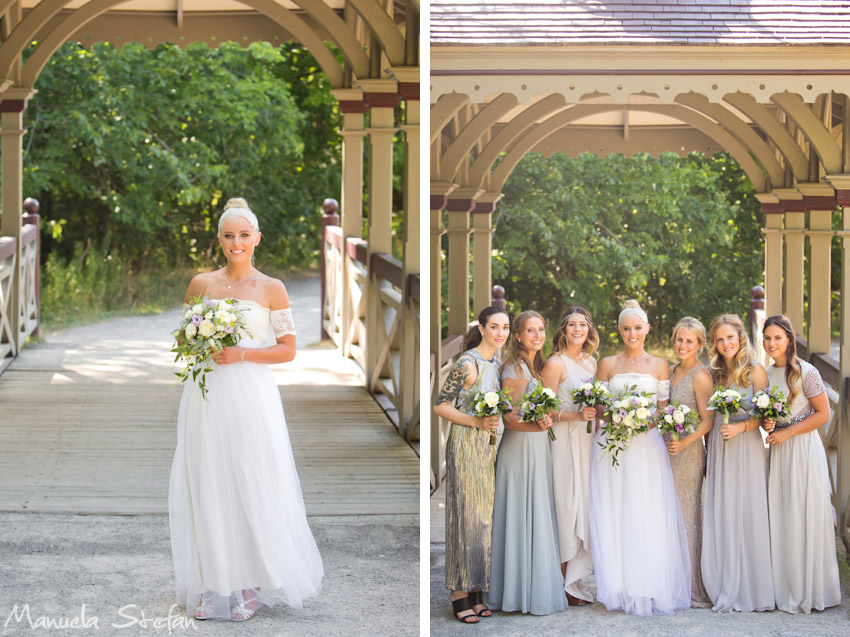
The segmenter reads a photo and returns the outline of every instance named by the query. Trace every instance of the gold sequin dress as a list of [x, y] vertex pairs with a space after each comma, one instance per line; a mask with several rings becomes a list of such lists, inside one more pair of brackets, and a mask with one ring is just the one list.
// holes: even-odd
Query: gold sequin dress
[[[692, 573], [691, 600], [691, 608], [710, 608], [712, 603], [703, 585], [701, 567], [702, 537], [702, 492], [706, 463], [705, 441], [701, 438], [686, 447], [670, 459], [674, 483], [681, 507], [689, 547]], [[698, 365], [681, 381], [675, 385], [671, 385], [670, 400], [685, 405], [698, 412], [693, 385], [693, 377], [698, 369], [704, 369], [703, 365]], [[665, 434], [665, 441], [671, 440], [670, 434]]]
[[[490, 435], [484, 430], [452, 423], [447, 440], [446, 458], [446, 589], [463, 591], [488, 590], [490, 570], [491, 529], [493, 513], [495, 476], [494, 465], [497, 446], [490, 444]], [[480, 391], [498, 391], [501, 385], [498, 364], [493, 360], [487, 360], [474, 350], [469, 350], [463, 354], [474, 358], [478, 372], [478, 378], [470, 388], [461, 390], [454, 406], [466, 413], [474, 413], [470, 406], [474, 396]]]

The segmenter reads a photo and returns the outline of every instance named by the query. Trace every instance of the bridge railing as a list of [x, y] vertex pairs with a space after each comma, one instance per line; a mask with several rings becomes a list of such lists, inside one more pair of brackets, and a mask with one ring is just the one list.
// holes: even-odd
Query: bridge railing
[[[322, 315], [323, 332], [340, 348], [342, 354], [355, 360], [363, 371], [367, 389], [378, 396], [379, 401], [407, 441], [419, 440], [419, 352], [420, 296], [419, 273], [405, 276], [401, 262], [386, 253], [369, 253], [367, 241], [356, 238], [345, 238], [339, 225], [325, 225], [323, 232], [323, 255], [324, 273]], [[374, 286], [377, 318], [372, 324], [371, 343], [367, 315], [368, 286]]]
[[27, 338], [39, 332], [40, 326], [40, 269], [39, 265], [40, 251], [40, 220], [37, 213], [24, 214], [20, 238], [20, 261], [18, 262], [18, 238], [7, 236], [0, 237], [0, 374], [4, 371], [19, 352]]

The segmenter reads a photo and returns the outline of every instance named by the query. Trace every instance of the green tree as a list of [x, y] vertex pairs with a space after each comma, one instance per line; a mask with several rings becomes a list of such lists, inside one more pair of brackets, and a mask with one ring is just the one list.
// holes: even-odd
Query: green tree
[[327, 80], [311, 55], [295, 42], [277, 48], [267, 43], [253, 43], [245, 48], [229, 41], [214, 49], [197, 42], [183, 49], [166, 43], [149, 50], [136, 42], [117, 49], [105, 42], [86, 49], [75, 43], [65, 44], [52, 58], [36, 83], [37, 93], [26, 113], [24, 192], [41, 200], [44, 220], [62, 230], [63, 242], [46, 242], [45, 255], [56, 249], [67, 259], [91, 238], [108, 253], [141, 266], [171, 267], [216, 260], [215, 221], [226, 197], [245, 196], [259, 215], [264, 236], [259, 255], [264, 264], [284, 266], [309, 264], [318, 252], [319, 204], [326, 196], [338, 197], [340, 180], [338, 123], [340, 115]]
[[548, 159], [531, 153], [517, 167], [504, 187], [505, 197], [495, 217], [493, 281], [506, 287], [506, 296], [516, 309], [536, 308], [555, 324], [569, 304], [582, 304], [594, 314], [603, 334], [614, 337], [618, 312], [626, 298], [637, 298], [650, 316], [655, 342], [666, 341], [676, 320], [687, 315], [698, 317], [707, 325], [713, 316], [727, 311], [746, 315], [751, 287], [762, 282], [763, 245], [759, 207], [750, 182], [734, 160], [723, 153], [710, 158], [696, 153], [683, 158], [667, 153], [655, 159], [647, 155], [597, 157], [586, 153], [574, 159], [559, 153]]

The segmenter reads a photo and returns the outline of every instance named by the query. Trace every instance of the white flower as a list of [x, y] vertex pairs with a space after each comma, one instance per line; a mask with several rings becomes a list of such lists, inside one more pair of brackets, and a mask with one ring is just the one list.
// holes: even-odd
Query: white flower
[[640, 396], [638, 401], [640, 406], [645, 407], [649, 406], [649, 399], [644, 396]]
[[224, 323], [229, 322], [229, 315], [230, 313], [225, 310], [217, 310], [214, 315], [216, 320]]
[[555, 394], [553, 390], [549, 388], [543, 388], [541, 393], [546, 396], [550, 398], [555, 398]]
[[192, 313], [198, 315], [202, 315], [204, 311], [204, 305], [202, 304], [197, 304], [191, 308]]
[[214, 313], [211, 311], [209, 311], [204, 314], [204, 319], [208, 320], [212, 320], [214, 316]]
[[192, 308], [187, 308], [184, 313], [183, 318], [188, 320], [191, 319], [194, 314]]
[[623, 425], [627, 427], [627, 428], [631, 428], [635, 425], [634, 420], [631, 414], [628, 414], [622, 421]]
[[672, 424], [673, 422], [673, 416], [669, 414], [665, 414], [664, 418], [667, 423]]
[[757, 398], [756, 403], [758, 407], [763, 409], [768, 407], [771, 401], [769, 396], [765, 393], [761, 393]]
[[578, 389], [580, 391], [585, 391], [593, 389], [593, 385], [590, 383], [585, 383], [581, 385], [580, 385]]
[[644, 407], [639, 407], [636, 411], [636, 416], [638, 420], [645, 420], [649, 415], [648, 410]]
[[185, 327], [185, 333], [186, 337], [190, 339], [195, 337], [197, 333], [197, 328], [194, 324], [190, 323]]
[[620, 423], [622, 419], [619, 415], [615, 413], [612, 418], [613, 422], [618, 423]]
[[691, 408], [686, 405], [682, 405], [678, 408], [682, 411], [682, 413], [686, 414], [690, 412], [691, 410]]
[[673, 415], [673, 417], [674, 421], [678, 424], [682, 424], [684, 422], [685, 418], [685, 414], [680, 411], [675, 411]]
[[485, 393], [484, 398], [484, 402], [488, 406], [492, 408], [496, 407], [498, 405], [499, 399], [498, 393], [490, 391]]
[[215, 330], [213, 323], [209, 320], [205, 320], [201, 322], [198, 328], [198, 332], [202, 337], [206, 338], [210, 337], [214, 334]]

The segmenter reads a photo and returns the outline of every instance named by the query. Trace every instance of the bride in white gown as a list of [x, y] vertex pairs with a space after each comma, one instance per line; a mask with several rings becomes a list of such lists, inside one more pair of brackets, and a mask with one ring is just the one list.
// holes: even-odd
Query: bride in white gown
[[[609, 610], [621, 610], [638, 615], [663, 614], [690, 607], [691, 576], [686, 534], [665, 444], [657, 429], [653, 428], [633, 438], [628, 449], [618, 454], [619, 466], [613, 466], [611, 458], [595, 441], [592, 448], [589, 495], [590, 537], [598, 599]], [[608, 383], [609, 392], [616, 398], [628, 385], [655, 395], [658, 405], [665, 406], [669, 396], [669, 370], [665, 361], [644, 352], [644, 341], [649, 328], [646, 315], [636, 302], [628, 302], [619, 319], [619, 328], [625, 347], [624, 352], [600, 360], [597, 376]]]
[[238, 298], [251, 336], [222, 351], [206, 380], [207, 396], [203, 398], [197, 384], [190, 381], [185, 384], [178, 414], [178, 440], [171, 472], [169, 495], [169, 514], [178, 603], [185, 604], [188, 613], [199, 619], [249, 620], [260, 604], [302, 607], [304, 599], [319, 593], [324, 569], [309, 527], [278, 390], [267, 364], [291, 361], [295, 354], [295, 336], [288, 296], [282, 283], [257, 271], [252, 265], [252, 254], [260, 239], [257, 220], [243, 199], [230, 199], [219, 221], [219, 240], [228, 262], [226, 268], [194, 277], [185, 296], [208, 295], [213, 299]]

